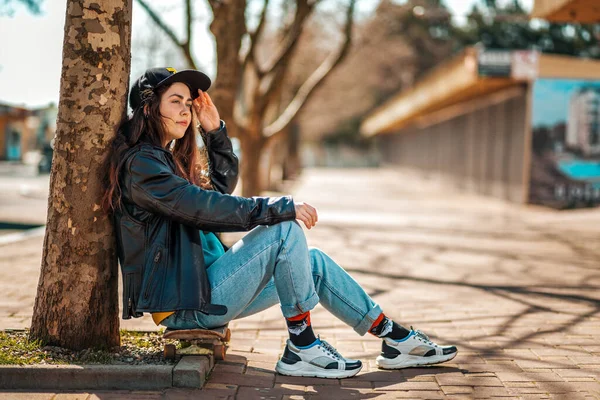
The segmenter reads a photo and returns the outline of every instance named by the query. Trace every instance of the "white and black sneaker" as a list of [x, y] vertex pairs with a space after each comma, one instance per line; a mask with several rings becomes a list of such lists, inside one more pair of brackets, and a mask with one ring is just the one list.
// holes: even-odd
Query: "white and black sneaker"
[[308, 377], [331, 378], [347, 378], [355, 375], [362, 369], [362, 362], [358, 360], [347, 359], [340, 355], [335, 348], [325, 341], [319, 338], [310, 346], [300, 348], [296, 346], [288, 339], [285, 350], [281, 359], [277, 362], [276, 371], [283, 375]]
[[376, 363], [379, 368], [386, 369], [398, 369], [410, 367], [442, 363], [453, 359], [457, 354], [457, 348], [454, 346], [440, 346], [433, 342], [423, 333], [417, 330], [413, 330], [411, 326], [410, 334], [404, 339], [398, 341], [385, 337], [383, 338], [381, 354], [376, 358]]

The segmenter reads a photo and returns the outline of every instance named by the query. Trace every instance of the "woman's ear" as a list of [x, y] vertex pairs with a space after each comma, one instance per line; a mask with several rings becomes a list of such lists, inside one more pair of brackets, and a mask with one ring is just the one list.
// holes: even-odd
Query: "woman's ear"
[[146, 117], [147, 119], [148, 115], [148, 104], [145, 104], [144, 107], [143, 111], [144, 113], [144, 117]]

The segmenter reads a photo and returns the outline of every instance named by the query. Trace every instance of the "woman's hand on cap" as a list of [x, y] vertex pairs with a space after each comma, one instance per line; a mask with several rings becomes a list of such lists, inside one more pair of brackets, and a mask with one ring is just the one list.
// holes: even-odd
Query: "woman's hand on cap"
[[203, 129], [207, 132], [220, 128], [220, 117], [215, 105], [209, 95], [205, 92], [198, 90], [199, 96], [193, 101], [193, 105], [199, 122]]
[[296, 213], [296, 219], [304, 223], [307, 228], [310, 229], [317, 223], [318, 217], [317, 210], [313, 207], [306, 203], [300, 202], [294, 202], [294, 205]]

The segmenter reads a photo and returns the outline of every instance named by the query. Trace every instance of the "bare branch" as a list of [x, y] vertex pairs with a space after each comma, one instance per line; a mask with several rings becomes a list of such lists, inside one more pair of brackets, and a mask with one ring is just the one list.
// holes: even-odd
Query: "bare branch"
[[193, 22], [192, 17], [192, 9], [191, 0], [186, 0], [186, 21], [185, 19], [186, 27], [186, 35], [185, 42], [181, 46], [183, 52], [189, 65], [193, 69], [197, 69], [197, 67], [191, 53], [191, 46], [192, 26]]
[[352, 31], [354, 20], [354, 12], [356, 0], [350, 0], [347, 12], [347, 18], [344, 30], [345, 34], [345, 39], [342, 45], [338, 51], [330, 54], [325, 60], [311, 75], [300, 88], [290, 103], [280, 116], [272, 123], [263, 130], [263, 135], [268, 138], [275, 135], [283, 130], [293, 119], [307, 102], [310, 96], [314, 93], [315, 89], [322, 85], [328, 75], [332, 72], [335, 67], [341, 63], [348, 53], [352, 42]]
[[179, 47], [181, 47], [181, 44], [174, 33], [158, 16], [149, 6], [144, 0], [137, 0], [138, 2], [151, 18], [163, 31], [173, 42], [173, 43]]
[[281, 46], [279, 50], [264, 69], [266, 75], [267, 74], [271, 73], [288, 59], [295, 48], [301, 33], [304, 22], [314, 9], [314, 3], [309, 4], [306, 0], [297, 0], [296, 13], [292, 24], [282, 46]]
[[283, 84], [288, 67], [289, 62], [298, 43], [304, 24], [306, 20], [313, 10], [312, 6], [308, 4], [308, 0], [296, 0], [296, 11], [293, 22], [282, 47], [271, 63], [266, 69], [265, 75], [262, 77], [261, 82], [254, 94], [253, 99], [253, 103], [260, 114], [263, 114], [270, 104], [278, 101], [278, 88]]
[[265, 24], [268, 5], [270, 0], [264, 0], [263, 8], [261, 14], [260, 18], [259, 23], [254, 31], [249, 35], [250, 39], [250, 46], [248, 51], [244, 58], [243, 65], [243, 70], [251, 60], [252, 60], [259, 78], [263, 74], [258, 67], [256, 60], [255, 54], [257, 43], [261, 34], [264, 29]]
[[[190, 68], [196, 69], [196, 65], [191, 55], [190, 51], [189, 40], [189, 35], [186, 43], [181, 43], [174, 33], [160, 18], [149, 6], [144, 0], [137, 0], [140, 5], [147, 13], [154, 22], [171, 40], [184, 54], [188, 63]], [[187, 28], [191, 33], [191, 18]]]
[[185, 42], [188, 48], [189, 48], [191, 39], [192, 17], [192, 13], [191, 0], [186, 0], [186, 22], [185, 20], [186, 26], [186, 42]]

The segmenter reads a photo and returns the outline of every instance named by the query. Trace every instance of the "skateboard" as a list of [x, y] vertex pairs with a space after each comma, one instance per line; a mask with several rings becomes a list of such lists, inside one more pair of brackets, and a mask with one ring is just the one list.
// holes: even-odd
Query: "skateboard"
[[215, 360], [224, 360], [229, 344], [231, 333], [227, 325], [208, 330], [202, 329], [178, 330], [173, 330], [167, 329], [163, 335], [163, 339], [172, 339], [179, 340], [183, 348], [179, 349], [173, 344], [164, 344], [164, 355], [165, 359], [174, 360], [177, 356], [190, 355], [214, 355]]

